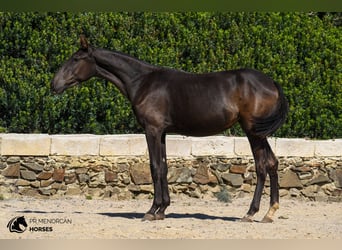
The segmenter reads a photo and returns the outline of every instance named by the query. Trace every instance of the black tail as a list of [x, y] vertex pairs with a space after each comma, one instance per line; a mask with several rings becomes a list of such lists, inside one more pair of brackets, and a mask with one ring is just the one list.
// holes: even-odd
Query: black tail
[[264, 137], [268, 136], [272, 134], [285, 122], [289, 108], [288, 102], [282, 90], [282, 89], [278, 83], [274, 82], [274, 83], [278, 90], [279, 96], [277, 106], [273, 112], [268, 117], [264, 118], [254, 118], [253, 124], [253, 134], [258, 135], [256, 136]]

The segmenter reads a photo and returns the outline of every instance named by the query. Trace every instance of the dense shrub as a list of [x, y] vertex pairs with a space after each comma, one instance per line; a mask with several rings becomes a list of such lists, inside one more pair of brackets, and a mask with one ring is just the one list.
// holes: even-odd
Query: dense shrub
[[[287, 122], [276, 134], [277, 136], [323, 138], [331, 138], [342, 137], [342, 40], [340, 24], [332, 14], [321, 16], [310, 13], [205, 13], [190, 12], [178, 13], [116, 13], [0, 13], [0, 130], [7, 132], [80, 133], [129, 133], [142, 131], [135, 119], [128, 102], [115, 88], [112, 84], [100, 79], [91, 79], [80, 87], [71, 89], [60, 96], [50, 95], [50, 80], [57, 69], [78, 47], [78, 37], [80, 33], [85, 33], [93, 45], [127, 53], [151, 63], [193, 72], [205, 72], [247, 67], [258, 69], [269, 75], [281, 84], [290, 103], [290, 112]], [[228, 134], [240, 135], [241, 131], [237, 126], [226, 132]]]

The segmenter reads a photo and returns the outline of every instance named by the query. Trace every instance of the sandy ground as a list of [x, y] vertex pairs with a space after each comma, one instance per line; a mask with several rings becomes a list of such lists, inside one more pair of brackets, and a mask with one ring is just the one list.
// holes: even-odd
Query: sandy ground
[[[208, 200], [180, 197], [173, 198], [171, 205], [168, 209], [166, 219], [161, 221], [141, 221], [145, 211], [149, 209], [152, 201], [147, 199], [123, 201], [103, 200], [87, 200], [82, 197], [47, 199], [46, 200], [29, 198], [5, 200], [0, 201], [0, 238], [5, 239], [149, 239], [342, 239], [342, 203], [316, 202], [282, 199], [280, 208], [276, 214], [274, 222], [270, 224], [259, 223], [268, 209], [268, 200], [263, 196], [260, 212], [255, 216], [255, 223], [243, 223], [238, 221], [248, 209], [252, 197], [236, 198], [230, 203], [219, 202], [215, 198]], [[11, 219], [18, 216], [24, 216], [28, 227], [20, 227], [26, 230], [22, 233], [10, 232], [6, 226]], [[36, 230], [47, 230], [47, 232], [40, 232]]]

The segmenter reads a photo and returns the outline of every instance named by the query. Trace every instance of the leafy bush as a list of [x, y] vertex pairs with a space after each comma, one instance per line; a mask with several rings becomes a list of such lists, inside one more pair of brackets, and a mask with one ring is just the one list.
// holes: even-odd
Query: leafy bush
[[[0, 132], [85, 133], [105, 134], [110, 133], [131, 133], [142, 132], [133, 114], [129, 103], [112, 84], [100, 79], [91, 79], [80, 87], [71, 89], [60, 96], [50, 95], [50, 81], [60, 65], [78, 48], [78, 36], [83, 32], [94, 46], [125, 52], [153, 64], [175, 68], [193, 72], [206, 72], [248, 67], [263, 71], [281, 84], [290, 103], [290, 113], [286, 124], [277, 132], [275, 136], [323, 138], [331, 138], [342, 137], [342, 50], [341, 27], [332, 14], [321, 16], [310, 13], [211, 13], [203, 12], [157, 13], [142, 12], [128, 13], [7, 13], [0, 13]], [[234, 127], [225, 134], [242, 135], [241, 129]]]

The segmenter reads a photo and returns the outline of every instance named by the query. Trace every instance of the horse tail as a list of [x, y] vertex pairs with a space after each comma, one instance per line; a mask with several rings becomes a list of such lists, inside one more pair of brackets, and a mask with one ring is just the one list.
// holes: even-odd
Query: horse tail
[[270, 135], [274, 133], [278, 128], [282, 126], [286, 119], [288, 111], [289, 111], [289, 105], [287, 100], [280, 85], [276, 82], [274, 82], [275, 85], [278, 91], [279, 95], [278, 101], [274, 110], [269, 116], [260, 118], [257, 117], [253, 119], [253, 126], [252, 133], [260, 137], [265, 137]]

